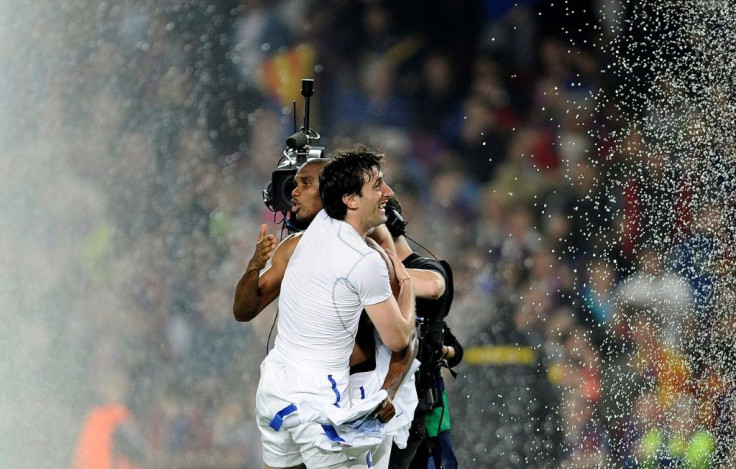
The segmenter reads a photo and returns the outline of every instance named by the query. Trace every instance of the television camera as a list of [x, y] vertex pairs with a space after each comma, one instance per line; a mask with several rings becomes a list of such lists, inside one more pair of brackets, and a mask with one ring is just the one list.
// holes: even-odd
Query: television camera
[[301, 83], [301, 94], [304, 98], [304, 118], [302, 127], [297, 132], [296, 125], [296, 109], [294, 109], [294, 133], [286, 139], [286, 147], [281, 158], [272, 174], [271, 181], [263, 192], [263, 200], [266, 206], [273, 212], [281, 212], [287, 227], [295, 227], [287, 217], [291, 212], [291, 193], [296, 186], [294, 178], [298, 168], [308, 160], [315, 158], [324, 158], [324, 147], [312, 145], [314, 141], [319, 139], [320, 135], [309, 127], [309, 101], [313, 93], [314, 80], [310, 79], [303, 79]]

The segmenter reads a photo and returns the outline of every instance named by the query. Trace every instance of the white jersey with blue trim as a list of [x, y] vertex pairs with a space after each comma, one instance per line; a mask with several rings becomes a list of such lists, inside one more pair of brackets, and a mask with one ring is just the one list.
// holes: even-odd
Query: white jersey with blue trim
[[383, 259], [349, 223], [329, 217], [323, 209], [318, 214], [304, 233], [290, 259], [283, 278], [279, 299], [278, 333], [274, 346], [282, 356], [292, 361], [295, 365], [317, 371], [342, 370], [348, 368], [361, 311], [365, 306], [383, 302], [392, 294], [386, 265]]

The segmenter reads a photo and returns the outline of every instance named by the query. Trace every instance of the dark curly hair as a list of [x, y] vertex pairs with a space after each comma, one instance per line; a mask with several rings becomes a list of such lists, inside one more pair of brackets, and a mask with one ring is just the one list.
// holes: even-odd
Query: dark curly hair
[[329, 216], [336, 219], [344, 220], [347, 213], [347, 208], [342, 199], [344, 195], [362, 195], [362, 186], [371, 176], [374, 168], [380, 170], [383, 156], [361, 145], [350, 148], [337, 149], [330, 154], [331, 160], [324, 166], [319, 176], [319, 190], [324, 210]]

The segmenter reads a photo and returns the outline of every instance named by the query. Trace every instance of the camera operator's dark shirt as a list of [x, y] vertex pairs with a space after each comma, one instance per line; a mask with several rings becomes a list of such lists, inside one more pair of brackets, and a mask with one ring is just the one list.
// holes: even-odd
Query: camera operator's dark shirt
[[453, 335], [444, 320], [449, 312], [449, 308], [452, 298], [452, 276], [439, 261], [412, 253], [402, 261], [406, 268], [437, 271], [444, 278], [446, 287], [442, 296], [437, 299], [416, 298], [416, 309], [417, 317], [422, 317], [422, 324], [420, 328], [420, 347], [417, 358], [421, 362], [416, 382], [419, 401], [426, 400], [428, 392], [437, 379], [441, 379], [440, 371], [443, 344], [453, 346], [456, 352], [455, 356], [448, 361], [448, 366], [452, 367], [458, 363], [462, 356], [462, 348]]

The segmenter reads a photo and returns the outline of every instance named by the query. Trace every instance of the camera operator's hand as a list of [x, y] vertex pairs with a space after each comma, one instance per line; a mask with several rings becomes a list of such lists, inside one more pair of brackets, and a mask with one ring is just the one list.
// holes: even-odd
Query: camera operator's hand
[[267, 234], [267, 224], [262, 224], [254, 253], [247, 266], [247, 270], [258, 271], [262, 270], [266, 265], [268, 261], [271, 257], [277, 245], [275, 236], [271, 234]]
[[390, 397], [388, 397], [381, 402], [378, 410], [377, 419], [382, 423], [386, 423], [394, 417], [396, 413], [395, 408], [392, 401]]

